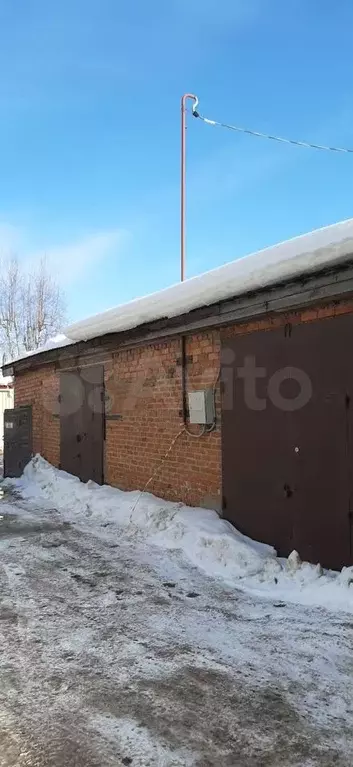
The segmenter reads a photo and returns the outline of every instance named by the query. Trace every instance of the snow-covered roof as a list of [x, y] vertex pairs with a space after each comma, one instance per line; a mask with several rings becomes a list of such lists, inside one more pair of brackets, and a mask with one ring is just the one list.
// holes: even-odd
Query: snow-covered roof
[[37, 354], [66, 346], [76, 342], [72, 339], [68, 338], [64, 333], [60, 333], [55, 336], [51, 338], [41, 347], [37, 349], [28, 352], [20, 358], [32, 356]]
[[79, 341], [84, 341], [107, 334], [129, 330], [151, 321], [181, 315], [195, 309], [237, 296], [333, 265], [341, 263], [353, 257], [353, 218], [327, 227], [319, 229], [249, 255], [150, 295], [129, 302], [70, 325], [66, 328], [64, 332], [49, 340], [45, 346], [20, 357], [43, 353], [55, 348], [60, 348]]
[[340, 223], [311, 232], [244, 257], [148, 296], [142, 297], [70, 325], [65, 330], [66, 336], [75, 341], [86, 340], [109, 333], [119, 332], [133, 328], [150, 321], [177, 316], [207, 305], [252, 291], [344, 260], [353, 255], [353, 218]]
[[49, 339], [44, 345], [39, 348], [30, 351], [24, 352], [19, 356], [11, 360], [11, 362], [6, 363], [5, 367], [10, 365], [23, 359], [52, 350], [57, 348], [61, 348], [71, 344], [75, 343], [75, 341], [68, 338], [64, 333], [60, 333], [55, 336]]

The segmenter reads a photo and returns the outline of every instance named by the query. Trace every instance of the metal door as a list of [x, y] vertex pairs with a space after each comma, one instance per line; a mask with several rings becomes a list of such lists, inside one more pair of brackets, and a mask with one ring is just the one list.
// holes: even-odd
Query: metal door
[[99, 484], [103, 482], [104, 412], [104, 370], [102, 365], [88, 367], [60, 373], [60, 464], [62, 469], [77, 476], [85, 482], [91, 479]]
[[25, 467], [31, 459], [33, 454], [32, 441], [32, 410], [31, 406], [26, 406], [13, 409], [5, 409], [4, 414], [4, 477], [20, 477]]
[[[225, 383], [222, 408], [222, 439], [224, 514], [240, 530], [251, 537], [274, 545], [281, 555], [287, 555], [295, 547], [303, 558], [329, 567], [338, 568], [353, 562], [351, 542], [351, 517], [353, 493], [353, 366], [350, 347], [353, 336], [353, 315], [346, 316], [240, 336], [224, 342], [222, 356], [222, 377]], [[248, 358], [255, 360], [255, 376], [248, 378], [245, 392], [244, 369]]]
[[350, 488], [353, 471], [353, 456], [349, 438], [351, 397], [353, 405], [353, 368], [350, 351], [353, 335], [353, 315], [346, 316], [293, 326], [287, 340], [288, 356], [292, 365], [306, 373], [310, 377], [311, 395], [306, 405], [292, 413], [290, 441], [286, 447], [291, 454], [294, 508], [295, 512], [294, 547], [300, 552], [302, 559], [314, 562], [320, 562], [323, 566], [338, 569], [353, 562], [350, 541]]
[[279, 553], [283, 555], [293, 549], [293, 503], [290, 497], [290, 488], [292, 484], [291, 463], [287, 449], [288, 431], [288, 413], [278, 410], [267, 397], [268, 376], [285, 366], [285, 339], [283, 329], [240, 336], [224, 342], [222, 352], [222, 446], [223, 508], [224, 516], [242, 532], [254, 539], [274, 545]]

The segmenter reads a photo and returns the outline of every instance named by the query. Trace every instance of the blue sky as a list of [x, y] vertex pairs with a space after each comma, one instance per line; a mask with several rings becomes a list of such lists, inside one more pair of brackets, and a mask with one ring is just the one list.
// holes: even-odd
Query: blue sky
[[[30, 264], [45, 252], [67, 295], [70, 320], [75, 320], [178, 281], [179, 277], [179, 134], [180, 96], [188, 90], [198, 94], [201, 112], [212, 118], [302, 139], [353, 146], [353, 69], [351, 61], [353, 6], [351, 0], [161, 0], [62, 0], [54, 4], [44, 0], [0, 0], [0, 253], [13, 251]], [[189, 277], [262, 247], [353, 215], [353, 156], [306, 151], [232, 133], [190, 119], [188, 133], [188, 228], [187, 273]]]

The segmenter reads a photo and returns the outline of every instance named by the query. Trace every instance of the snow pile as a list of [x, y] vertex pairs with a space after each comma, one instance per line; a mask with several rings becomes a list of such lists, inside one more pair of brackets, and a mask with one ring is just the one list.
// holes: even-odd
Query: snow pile
[[343, 568], [342, 572], [323, 571], [320, 565], [312, 565], [301, 561], [297, 552], [293, 552], [287, 560], [277, 557], [275, 549], [270, 546], [253, 541], [240, 533], [228, 522], [219, 518], [216, 512], [199, 508], [190, 508], [181, 503], [167, 502], [148, 493], [121, 491], [109, 486], [100, 486], [90, 481], [84, 485], [79, 479], [55, 468], [38, 455], [27, 465], [21, 479], [5, 479], [3, 486], [15, 489], [25, 499], [64, 512], [67, 519], [82, 525], [87, 524], [95, 526], [100, 535], [119, 540], [121, 534], [134, 541], [143, 541], [168, 549], [180, 549], [192, 563], [211, 575], [221, 577], [229, 583], [265, 595], [299, 603], [319, 605], [353, 612], [353, 567]]
[[252, 541], [239, 533], [227, 522], [220, 519], [215, 511], [202, 509], [192, 509], [180, 503], [164, 501], [148, 493], [125, 492], [106, 485], [100, 486], [90, 480], [86, 485], [76, 477], [56, 469], [38, 454], [26, 467], [21, 479], [6, 479], [3, 484], [15, 488], [25, 499], [33, 501], [47, 501], [53, 507], [67, 513], [76, 523], [86, 519], [105, 525], [113, 525], [124, 529], [125, 534], [135, 539], [140, 536], [157, 545], [167, 548], [181, 548], [190, 560], [211, 574], [236, 579], [261, 573], [270, 566], [277, 569], [276, 552], [272, 547]]
[[244, 257], [150, 295], [132, 301], [70, 325], [65, 331], [67, 336], [75, 341], [83, 341], [109, 333], [118, 332], [134, 328], [149, 321], [177, 316], [203, 306], [207, 306], [219, 301], [238, 296], [324, 267], [342, 262], [353, 257], [353, 218], [345, 221], [311, 232]]

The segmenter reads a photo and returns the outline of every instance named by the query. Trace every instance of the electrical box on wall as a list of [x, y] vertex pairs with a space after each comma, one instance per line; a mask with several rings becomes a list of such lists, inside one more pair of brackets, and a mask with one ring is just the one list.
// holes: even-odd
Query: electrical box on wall
[[215, 417], [214, 394], [214, 389], [206, 389], [188, 393], [189, 420], [191, 424], [210, 425], [214, 422]]

